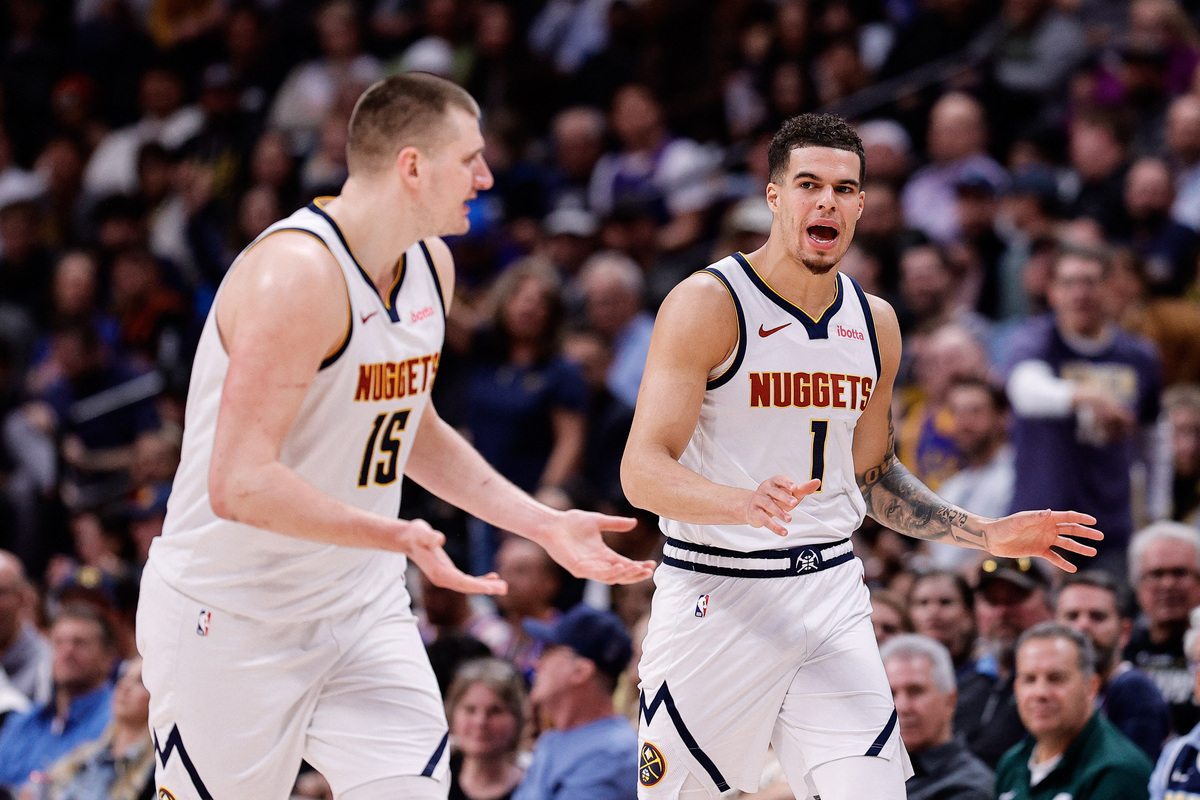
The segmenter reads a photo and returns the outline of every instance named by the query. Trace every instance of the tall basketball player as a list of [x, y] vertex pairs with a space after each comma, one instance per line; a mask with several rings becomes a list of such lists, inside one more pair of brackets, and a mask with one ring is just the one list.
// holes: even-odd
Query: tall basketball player
[[765, 195], [775, 216], [767, 243], [755, 252], [730, 256], [685, 280], [668, 296], [659, 313], [622, 470], [624, 490], [634, 504], [660, 514], [667, 539], [641, 665], [640, 798], [706, 798], [730, 787], [755, 792], [768, 744], [773, 744], [797, 797], [817, 795], [823, 800], [903, 799], [910, 768], [896, 729], [896, 714], [871, 628], [868, 592], [848, 538], [867, 514], [901, 533], [1011, 556], [1040, 556], [1071, 572], [1075, 568], [1055, 549], [1093, 556], [1095, 549], [1070, 537], [1102, 538], [1090, 516], [1072, 512], [1028, 512], [997, 520], [979, 517], [942, 501], [908, 472], [895, 457], [889, 405], [902, 348], [895, 313], [885, 301], [868, 295], [837, 269], [865, 203], [863, 142], [842, 119], [826, 115], [802, 115], [785, 123], [769, 147], [770, 180]]
[[601, 529], [629, 530], [634, 520], [547, 508], [505, 481], [429, 406], [455, 277], [449, 250], [436, 236], [467, 231], [467, 201], [491, 185], [474, 99], [454, 84], [433, 76], [413, 74], [388, 78], [365, 90], [349, 123], [348, 178], [339, 197], [313, 203], [270, 228], [238, 258], [220, 289], [199, 343], [189, 395], [182, 457], [161, 538], [154, 543], [144, 575], [137, 629], [157, 753], [159, 798], [285, 800], [303, 758], [323, 772], [340, 800], [443, 799], [448, 792], [447, 727], [439, 691], [421, 643], [404, 581], [407, 557], [437, 585], [465, 592], [502, 593], [506, 586], [494, 575], [472, 577], [457, 571], [441, 546], [445, 538], [421, 520], [397, 520], [402, 476], [497, 526], [530, 537], [575, 575], [611, 582], [635, 582], [649, 575], [653, 564], [625, 560], [602, 544]]

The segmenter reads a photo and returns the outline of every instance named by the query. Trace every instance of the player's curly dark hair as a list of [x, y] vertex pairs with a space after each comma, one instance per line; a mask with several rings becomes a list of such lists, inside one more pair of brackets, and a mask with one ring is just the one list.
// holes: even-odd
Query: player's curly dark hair
[[806, 146], [827, 147], [856, 153], [860, 159], [860, 173], [859, 180], [860, 186], [865, 178], [865, 154], [862, 140], [855, 130], [842, 118], [836, 115], [807, 113], [793, 117], [784, 122], [770, 143], [768, 150], [769, 177], [772, 182], [780, 181], [788, 164], [791, 151], [797, 148]]

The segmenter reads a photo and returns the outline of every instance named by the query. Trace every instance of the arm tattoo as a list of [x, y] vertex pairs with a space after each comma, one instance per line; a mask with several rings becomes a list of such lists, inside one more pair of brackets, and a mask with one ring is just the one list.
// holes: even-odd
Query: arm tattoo
[[920, 481], [896, 458], [892, 418], [889, 411], [889, 430], [887, 451], [882, 463], [868, 469], [856, 477], [870, 516], [882, 524], [899, 532], [916, 538], [934, 541], [944, 541], [975, 549], [987, 550], [986, 535], [981, 526], [966, 512], [942, 499]]

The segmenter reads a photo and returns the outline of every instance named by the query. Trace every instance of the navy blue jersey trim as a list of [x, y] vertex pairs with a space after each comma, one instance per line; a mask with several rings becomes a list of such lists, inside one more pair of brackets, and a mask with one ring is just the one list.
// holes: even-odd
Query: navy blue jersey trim
[[431, 777], [437, 765], [440, 761], [448, 742], [448, 731], [442, 738], [439, 744], [435, 750], [429, 761], [421, 773], [422, 777]]
[[863, 310], [866, 321], [866, 327], [870, 338], [877, 375], [876, 375], [877, 382], [881, 376], [881, 358], [874, 318], [867, 297], [858, 282], [852, 277], [847, 275], [857, 294]]
[[182, 742], [182, 738], [177, 725], [173, 725], [171, 731], [167, 737], [165, 746], [160, 748], [157, 731], [153, 731], [153, 742], [156, 754], [160, 764], [164, 770], [173, 753], [178, 752], [178, 757], [192, 782], [193, 786], [202, 800], [213, 800], [212, 796], [206, 788], [187, 752]]
[[[379, 292], [372, 279], [359, 262], [352, 251], [343, 233], [340, 228], [330, 215], [317, 205], [315, 200], [308, 204], [308, 208], [323, 217], [330, 225], [338, 237], [347, 254], [363, 279], [375, 295], [379, 298]], [[380, 301], [384, 306], [386, 310], [390, 310], [381, 296]]]
[[341, 357], [348, 347], [352, 336], [353, 325], [352, 321], [346, 335], [338, 349], [322, 360], [318, 370], [323, 370], [332, 365]]
[[419, 244], [426, 260], [440, 301], [443, 313], [444, 318], [447, 312], [446, 305], [446, 300], [434, 260], [424, 240], [420, 240]]
[[733, 361], [723, 373], [707, 382], [706, 388], [710, 390], [718, 388], [728, 382], [738, 371], [744, 359], [747, 339], [744, 313], [739, 300], [732, 286], [726, 277], [719, 271], [711, 266], [700, 271], [713, 275], [721, 282], [728, 292], [734, 304], [737, 318], [739, 333], [736, 354]]
[[884, 746], [888, 740], [897, 722], [897, 711], [894, 709], [888, 721], [879, 735], [864, 755], [872, 757], [878, 756]]
[[407, 253], [404, 253], [398, 261], [396, 278], [390, 291], [385, 305], [390, 320], [394, 323], [400, 321], [399, 313], [396, 307], [396, 298], [397, 298], [407, 271]]
[[845, 539], [819, 545], [798, 546], [794, 547], [744, 552], [695, 543], [668, 537], [665, 544], [681, 549], [709, 555], [734, 558], [766, 559], [789, 558], [793, 557], [803, 550], [814, 549], [820, 552], [846, 544], [850, 539]]
[[649, 726], [660, 706], [664, 706], [681, 740], [698, 763], [703, 767], [720, 791], [727, 791], [729, 786], [719, 770], [696, 741], [684, 723], [666, 683], [663, 684], [647, 707], [644, 690], [639, 693], [639, 717], [644, 719]]
[[841, 281], [837, 280], [835, 298], [819, 319], [814, 320], [805, 312], [781, 296], [765, 283], [745, 257], [740, 253], [735, 253], [733, 257], [740, 263], [747, 276], [763, 295], [804, 325], [810, 339], [828, 339], [828, 324], [842, 306], [843, 296]]

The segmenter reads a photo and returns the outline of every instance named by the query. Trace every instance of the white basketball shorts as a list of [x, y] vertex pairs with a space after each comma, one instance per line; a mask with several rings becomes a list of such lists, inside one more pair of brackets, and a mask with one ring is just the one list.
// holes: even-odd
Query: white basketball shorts
[[354, 787], [387, 778], [425, 774], [448, 785], [447, 724], [439, 690], [411, 613], [406, 589], [399, 583], [371, 605], [337, 619], [300, 622], [265, 622], [210, 608], [171, 589], [151, 566], [146, 566], [137, 616], [137, 645], [144, 659], [143, 677], [151, 696], [150, 723], [157, 749], [156, 779], [160, 797], [178, 800], [244, 799], [287, 800], [303, 758], [328, 778], [336, 796]]
[[676, 797], [689, 772], [715, 795], [731, 787], [750, 793], [757, 791], [769, 743], [773, 745], [792, 787], [800, 789], [815, 766], [854, 755], [902, 760], [906, 777], [912, 771], [900, 740], [895, 709], [870, 622], [871, 607], [861, 561], [854, 559], [819, 572], [776, 578], [731, 577], [693, 572], [667, 565], [658, 567], [650, 623], [639, 668], [641, 690], [638, 795], [648, 800]]

